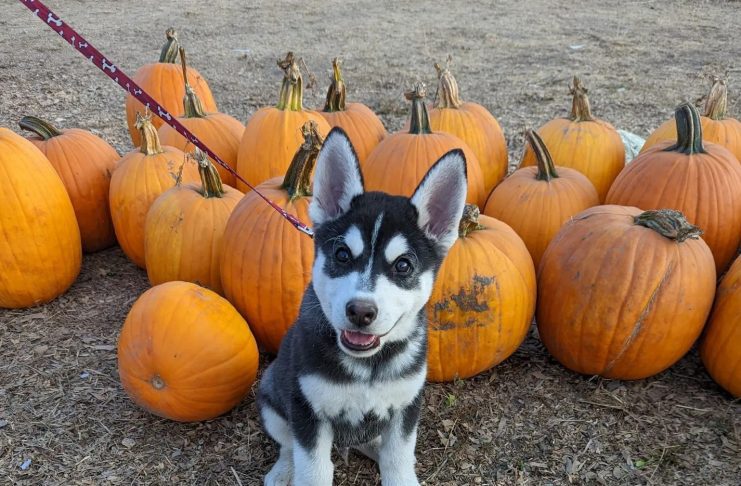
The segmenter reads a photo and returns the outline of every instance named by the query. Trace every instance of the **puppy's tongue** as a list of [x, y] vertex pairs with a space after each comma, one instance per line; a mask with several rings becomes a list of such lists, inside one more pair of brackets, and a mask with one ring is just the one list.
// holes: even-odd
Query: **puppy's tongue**
[[368, 346], [372, 344], [377, 337], [375, 335], [352, 331], [344, 330], [342, 331], [344, 339], [353, 345], [362, 346]]

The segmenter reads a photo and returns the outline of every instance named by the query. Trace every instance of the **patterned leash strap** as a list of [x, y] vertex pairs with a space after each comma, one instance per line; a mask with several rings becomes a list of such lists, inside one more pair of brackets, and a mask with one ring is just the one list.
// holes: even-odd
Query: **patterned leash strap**
[[313, 230], [258, 191], [254, 186], [249, 183], [201, 141], [118, 67], [111, 62], [83, 37], [53, 12], [39, 0], [18, 0], [41, 20], [121, 87], [147, 107], [151, 112], [155, 114], [197, 147], [206, 153], [215, 161], [247, 186], [297, 229], [313, 238]]

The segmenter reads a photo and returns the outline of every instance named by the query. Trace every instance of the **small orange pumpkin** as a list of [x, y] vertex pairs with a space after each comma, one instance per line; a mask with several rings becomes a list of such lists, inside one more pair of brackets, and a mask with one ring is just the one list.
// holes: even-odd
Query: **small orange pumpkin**
[[116, 239], [108, 203], [109, 190], [111, 175], [120, 157], [114, 148], [101, 138], [85, 130], [77, 129], [58, 130], [50, 123], [34, 116], [27, 116], [22, 118], [19, 124], [21, 128], [33, 132], [36, 136], [28, 137], [30, 141], [44, 153], [61, 178], [70, 197], [80, 229], [83, 251], [94, 252], [110, 247], [116, 243]]
[[[539, 134], [549, 149], [554, 162], [558, 166], [576, 169], [586, 176], [595, 186], [601, 202], [605, 200], [606, 195], [613, 182], [625, 165], [625, 149], [619, 134], [611, 124], [592, 115], [586, 89], [575, 75], [571, 89], [573, 98], [570, 118], [559, 118], [550, 121], [537, 130]], [[530, 148], [526, 147], [521, 166], [532, 166], [537, 164], [535, 155]]]
[[[200, 100], [188, 82], [186, 81], [183, 101], [184, 115], [178, 118], [179, 122], [189, 130], [233, 169], [236, 169], [238, 151], [241, 138], [244, 131], [244, 125], [235, 118], [223, 113], [206, 113]], [[158, 132], [161, 143], [178, 148], [184, 151], [192, 150], [194, 145], [169, 125], [163, 123]], [[227, 185], [234, 187], [236, 182], [235, 176], [219, 164], [213, 161], [221, 179]], [[180, 48], [180, 55], [183, 72], [187, 71], [186, 58], [184, 49]]]
[[116, 236], [124, 253], [139, 267], [145, 268], [144, 233], [146, 216], [152, 203], [164, 192], [174, 186], [177, 180], [187, 183], [199, 181], [198, 169], [189, 163], [185, 163], [186, 157], [185, 153], [174, 147], [160, 145], [156, 130], [151, 122], [151, 115], [147, 114], [143, 116], [138, 115], [137, 124], [140, 131], [142, 142], [141, 147], [126, 154], [119, 162], [111, 180], [109, 198], [111, 214]]
[[700, 347], [700, 354], [706, 368], [715, 381], [732, 395], [737, 398], [741, 397], [741, 257], [737, 257], [734, 264], [730, 268], [719, 285], [713, 310], [707, 325], [703, 341]]
[[72, 204], [61, 179], [47, 159], [31, 142], [7, 129], [0, 127], [0, 308], [24, 308], [48, 302], [65, 292], [73, 283], [80, 270], [82, 256], [80, 235]]
[[165, 192], [155, 200], [147, 214], [144, 233], [145, 258], [148, 277], [152, 285], [175, 280], [190, 281], [222, 294], [220, 267], [223, 236], [227, 221], [243, 194], [234, 188], [222, 185], [218, 171], [203, 152], [196, 148], [194, 158], [197, 162], [202, 184], [179, 184]]
[[543, 255], [538, 272], [538, 298], [536, 319], [541, 339], [550, 353], [567, 368], [583, 374], [629, 380], [645, 378], [665, 370], [681, 358], [691, 347], [700, 334], [711, 308], [715, 291], [715, 268], [710, 250], [700, 237], [701, 231], [688, 223], [680, 212], [673, 210], [645, 211], [632, 207], [606, 205], [591, 208], [577, 215], [562, 227]]
[[441, 267], [427, 308], [429, 332], [428, 379], [432, 381], [449, 381], [471, 377], [496, 365], [511, 355], [524, 340], [533, 318], [536, 298], [536, 279], [532, 260], [523, 242], [509, 226], [495, 219], [480, 215], [476, 205], [466, 205], [460, 227], [459, 238], [452, 247]]
[[576, 170], [563, 167], [556, 167], [543, 141], [536, 132], [529, 129], [526, 133], [526, 140], [536, 155], [537, 167], [526, 167], [518, 169], [497, 186], [489, 196], [484, 213], [500, 220], [509, 225], [523, 240], [528, 249], [537, 268], [541, 257], [548, 244], [566, 221], [573, 216], [588, 208], [599, 204], [599, 199], [595, 188], [585, 176]]
[[[237, 205], [227, 223], [221, 263], [221, 277], [225, 296], [251, 324], [255, 337], [262, 348], [271, 353], [277, 353], [284, 334], [297, 318], [303, 294], [310, 280], [314, 254], [313, 241], [298, 231], [292, 230], [283, 217], [253, 192], [249, 191]], [[258, 190], [265, 196], [307, 225], [311, 223], [308, 212], [311, 196], [311, 173], [323, 141], [317, 123], [310, 119], [301, 129], [305, 142], [299, 148], [284, 178], [274, 178], [259, 185]]]
[[412, 91], [405, 93], [405, 97], [412, 102], [410, 125], [409, 130], [395, 133], [388, 136], [373, 150], [367, 160], [361, 164], [366, 191], [381, 191], [396, 195], [411, 196], [423, 177], [434, 163], [448, 151], [458, 148], [463, 150], [466, 159], [468, 190], [466, 202], [482, 207], [486, 199], [483, 177], [479, 163], [474, 153], [468, 145], [456, 136], [442, 132], [431, 132], [427, 108], [424, 103], [426, 92], [424, 84], [417, 84]]
[[258, 366], [258, 349], [247, 323], [227, 301], [214, 292], [191, 283], [175, 281], [153, 287], [142, 294], [132, 307], [124, 323], [118, 342], [118, 360], [119, 374], [124, 390], [136, 404], [153, 414], [177, 421], [188, 422], [206, 420], [216, 417], [232, 409], [246, 396], [255, 380]]
[[340, 68], [341, 61], [336, 57], [333, 61], [333, 75], [326, 99], [324, 109], [320, 114], [324, 117], [331, 127], [339, 127], [344, 130], [356, 151], [359, 161], [364, 162], [370, 153], [387, 134], [382, 122], [372, 110], [362, 103], [346, 103], [346, 86]]
[[[303, 80], [296, 57], [289, 51], [284, 59], [278, 61], [278, 66], [285, 72], [277, 107], [266, 107], [257, 111], [247, 123], [241, 140], [238, 154], [237, 173], [253, 186], [275, 177], [282, 176], [288, 168], [294, 155], [304, 141], [301, 135], [301, 127], [308, 121], [316, 122], [318, 134], [322, 137], [326, 136], [330, 129], [328, 122], [317, 112], [303, 109]], [[249, 186], [237, 180], [237, 188], [245, 193], [249, 192]]]
[[[172, 27], [166, 31], [167, 40], [162, 49], [159, 62], [146, 64], [138, 69], [131, 78], [158, 102], [173, 116], [183, 116], [184, 77], [177, 60], [179, 45], [176, 32]], [[200, 99], [206, 112], [218, 112], [217, 106], [207, 82], [196, 69], [189, 67], [187, 71], [188, 82]], [[137, 113], [145, 111], [145, 107], [131, 95], [127, 95], [125, 105], [128, 128], [134, 147], [142, 144], [139, 131], [136, 125]], [[151, 121], [157, 130], [164, 122], [157, 117]]]

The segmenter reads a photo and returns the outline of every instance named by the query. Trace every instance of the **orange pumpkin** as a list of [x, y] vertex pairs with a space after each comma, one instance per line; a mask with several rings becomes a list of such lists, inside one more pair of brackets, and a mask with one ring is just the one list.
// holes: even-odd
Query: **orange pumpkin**
[[434, 163], [448, 151], [458, 148], [463, 150], [466, 160], [468, 187], [467, 202], [483, 207], [486, 199], [483, 177], [477, 158], [467, 144], [457, 137], [448, 133], [439, 132], [433, 133], [430, 127], [427, 109], [424, 103], [424, 98], [426, 94], [424, 85], [418, 83], [413, 90], [405, 94], [405, 98], [412, 101], [411, 117], [409, 130], [395, 133], [388, 136], [372, 151], [366, 162], [361, 164], [365, 185], [367, 191], [382, 191], [392, 194], [410, 197], [423, 177]]
[[[189, 130], [233, 169], [236, 170], [237, 156], [240, 142], [244, 129], [244, 125], [236, 119], [224, 113], [206, 113], [200, 99], [186, 80], [183, 102], [184, 115], [178, 118], [179, 122]], [[178, 148], [184, 151], [192, 150], [194, 145], [169, 125], [163, 124], [158, 131], [161, 143]], [[236, 182], [235, 176], [219, 164], [212, 160], [222, 181], [228, 185], [234, 187]], [[184, 49], [180, 48], [180, 55], [183, 72], [187, 69]]]
[[155, 129], [151, 122], [151, 114], [143, 116], [139, 115], [137, 121], [143, 143], [139, 149], [131, 151], [120, 160], [112, 176], [109, 197], [111, 214], [116, 236], [123, 251], [136, 265], [145, 269], [144, 233], [146, 216], [152, 203], [164, 192], [174, 186], [178, 180], [186, 183], [199, 181], [198, 171], [194, 165], [186, 162], [186, 154], [175, 147], [161, 146]]
[[35, 146], [24, 138], [5, 128], [0, 128], [0, 236], [0, 308], [24, 308], [50, 301], [65, 292], [74, 281], [80, 270], [82, 256], [80, 235], [73, 207], [62, 181], [49, 162]]
[[85, 252], [94, 252], [113, 246], [116, 241], [108, 203], [110, 180], [113, 171], [120, 156], [107, 142], [86, 130], [76, 129], [58, 130], [52, 124], [34, 116], [25, 116], [19, 123], [22, 128], [33, 132], [36, 135], [27, 139], [42, 151], [62, 179], [73, 205], [81, 234], [82, 247]]
[[[556, 165], [576, 169], [586, 176], [594, 185], [602, 202], [613, 182], [625, 165], [625, 149], [619, 134], [611, 124], [592, 115], [586, 89], [575, 75], [571, 89], [573, 98], [570, 118], [559, 118], [550, 121], [537, 130], [547, 146]], [[535, 155], [530, 148], [526, 147], [521, 166], [532, 166], [537, 164]]]
[[633, 207], [606, 205], [589, 208], [566, 223], [550, 244], [542, 258], [538, 274], [538, 298], [536, 319], [541, 339], [551, 354], [567, 368], [583, 374], [630, 380], [649, 377], [670, 367], [688, 351], [699, 335], [711, 308], [715, 291], [715, 269], [710, 249], [699, 236], [702, 232], [675, 210], [643, 211]]
[[[159, 62], [146, 64], [138, 69], [131, 79], [158, 102], [172, 115], [177, 117], [183, 115], [184, 77], [177, 60], [179, 45], [175, 30], [171, 28], [166, 31], [167, 40], [162, 49]], [[207, 82], [196, 69], [189, 67], [187, 71], [188, 82], [200, 99], [206, 112], [218, 112], [217, 106]], [[134, 147], [142, 144], [139, 131], [136, 125], [137, 113], [145, 111], [145, 107], [131, 95], [127, 95], [125, 105], [128, 128]], [[151, 120], [156, 130], [164, 123], [161, 119], [157, 118]]]
[[704, 365], [715, 381], [732, 395], [737, 398], [741, 397], [741, 257], [737, 257], [735, 262], [723, 278], [718, 289], [713, 310], [707, 325], [700, 352]]
[[511, 355], [523, 341], [531, 324], [535, 308], [536, 292], [535, 272], [532, 261], [523, 242], [509, 226], [495, 219], [480, 215], [476, 205], [467, 205], [460, 226], [459, 238], [452, 247], [441, 267], [427, 308], [429, 332], [428, 379], [432, 381], [446, 381], [471, 377], [496, 365]]
[[435, 132], [445, 132], [456, 136], [465, 142], [471, 149], [478, 159], [483, 176], [485, 193], [487, 194], [506, 176], [508, 169], [508, 155], [507, 144], [501, 127], [495, 117], [482, 105], [472, 102], [463, 102], [460, 98], [457, 82], [449, 70], [450, 57], [445, 68], [436, 63], [435, 67], [439, 78], [437, 106], [429, 111], [430, 128]]
[[335, 58], [333, 62], [333, 77], [328, 91], [324, 109], [320, 114], [324, 117], [331, 127], [340, 127], [345, 131], [353, 146], [360, 162], [365, 161], [370, 153], [387, 134], [382, 122], [372, 110], [362, 103], [346, 103], [346, 88], [340, 68], [341, 59]]
[[201, 184], [179, 184], [165, 192], [155, 200], [147, 214], [144, 233], [145, 258], [148, 277], [152, 285], [175, 280], [190, 281], [222, 294], [220, 266], [223, 235], [229, 215], [244, 195], [236, 189], [222, 185], [218, 172], [203, 152], [196, 148], [195, 157], [201, 177]]
[[246, 322], [226, 300], [215, 293], [192, 283], [173, 281], [156, 286], [146, 291], [132, 306], [121, 331], [118, 343], [118, 360], [119, 374], [124, 390], [136, 404], [153, 414], [173, 420], [185, 422], [208, 420], [229, 411], [245, 397], [256, 378], [259, 357], [255, 341]]
[[531, 255], [536, 268], [548, 244], [566, 221], [576, 214], [588, 208], [599, 204], [599, 199], [595, 188], [585, 176], [576, 170], [563, 167], [556, 167], [543, 141], [535, 131], [527, 130], [526, 139], [536, 155], [537, 167], [526, 167], [518, 169], [495, 188], [489, 196], [484, 213], [500, 220], [512, 227], [523, 240]]
[[741, 165], [729, 151], [720, 145], [702, 142], [702, 131], [698, 111], [689, 103], [685, 103], [676, 109], [676, 120], [678, 135], [676, 143], [664, 142], [639, 155], [616, 180], [607, 197], [607, 203], [634, 206], [644, 209], [672, 208], [683, 212], [689, 221], [703, 229], [703, 237], [713, 253], [719, 275], [729, 265], [741, 243]]
[[[734, 118], [726, 117], [726, 113], [728, 101], [727, 96], [727, 88], [725, 80], [715, 78], [705, 104], [704, 114], [701, 118], [702, 133], [703, 141], [720, 144], [733, 153], [737, 159], [741, 162], [741, 122]], [[666, 121], [653, 132], [646, 140], [641, 150], [643, 152], [657, 144], [666, 141], [674, 141], [677, 137], [676, 121], [672, 119]]]
[[[313, 241], [305, 235], [291, 228], [282, 216], [251, 190], [237, 205], [228, 221], [224, 236], [221, 276], [225, 296], [250, 323], [259, 344], [268, 352], [277, 353], [284, 334], [297, 317], [304, 291], [310, 280], [314, 253]], [[307, 225], [311, 222], [308, 211], [311, 200], [311, 173], [323, 141], [317, 124], [311, 119], [301, 129], [305, 141], [295, 155], [284, 178], [274, 178], [259, 185], [258, 190], [265, 196]]]
[[[282, 176], [288, 168], [294, 155], [304, 141], [301, 135], [301, 127], [309, 120], [316, 122], [317, 130], [321, 137], [326, 136], [330, 129], [328, 122], [317, 112], [303, 109], [303, 81], [297, 60], [290, 51], [284, 60], [278, 60], [278, 66], [285, 72], [277, 107], [266, 107], [257, 111], [246, 125], [239, 148], [237, 167], [237, 173], [253, 186], [275, 177]], [[249, 192], [249, 186], [237, 180], [237, 188], [245, 192]]]

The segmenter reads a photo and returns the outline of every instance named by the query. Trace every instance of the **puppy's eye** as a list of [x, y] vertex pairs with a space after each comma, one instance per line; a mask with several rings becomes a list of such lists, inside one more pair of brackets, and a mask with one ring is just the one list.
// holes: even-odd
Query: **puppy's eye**
[[412, 269], [412, 264], [408, 259], [404, 258], [399, 258], [396, 262], [394, 266], [395, 271], [400, 274], [408, 274]]
[[335, 257], [338, 262], [342, 263], [346, 263], [350, 260], [351, 256], [349, 252], [346, 248], [342, 247], [339, 247], [335, 252]]

